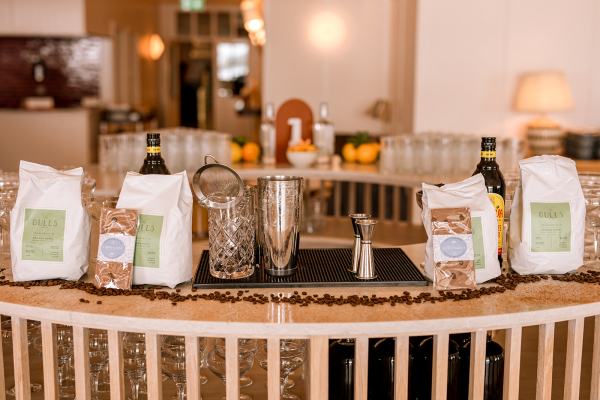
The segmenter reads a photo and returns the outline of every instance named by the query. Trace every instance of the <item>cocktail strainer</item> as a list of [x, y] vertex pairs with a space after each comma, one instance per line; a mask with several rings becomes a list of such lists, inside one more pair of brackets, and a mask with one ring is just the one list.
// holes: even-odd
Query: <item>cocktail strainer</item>
[[[235, 206], [242, 198], [244, 193], [244, 184], [242, 179], [232, 168], [220, 163], [211, 155], [205, 155], [205, 165], [198, 169], [193, 178], [192, 187], [201, 205], [210, 208], [223, 209]], [[210, 158], [214, 162], [209, 162]]]

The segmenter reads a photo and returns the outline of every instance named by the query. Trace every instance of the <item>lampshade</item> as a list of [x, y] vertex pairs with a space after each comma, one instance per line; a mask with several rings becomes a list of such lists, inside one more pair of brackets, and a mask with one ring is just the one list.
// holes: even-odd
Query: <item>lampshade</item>
[[522, 75], [519, 82], [516, 97], [515, 109], [519, 111], [542, 113], [564, 111], [570, 109], [573, 105], [570, 88], [564, 73], [560, 71], [537, 71]]
[[144, 36], [139, 40], [138, 47], [138, 51], [140, 55], [148, 60], [155, 61], [159, 59], [162, 55], [165, 48], [164, 43], [161, 38], [158, 34], [150, 34]]

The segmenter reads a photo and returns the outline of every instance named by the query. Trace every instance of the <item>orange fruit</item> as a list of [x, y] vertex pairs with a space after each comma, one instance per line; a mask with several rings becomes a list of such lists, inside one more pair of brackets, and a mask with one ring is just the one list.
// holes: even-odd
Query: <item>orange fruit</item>
[[233, 163], [237, 163], [241, 161], [242, 159], [242, 148], [238, 143], [232, 142], [231, 143], [231, 160]]
[[370, 164], [376, 161], [379, 151], [379, 145], [371, 143], [365, 143], [367, 144], [362, 144], [357, 148], [356, 153], [356, 158], [360, 164]]
[[260, 148], [257, 143], [251, 142], [247, 142], [242, 148], [242, 159], [247, 162], [258, 162], [260, 154]]
[[345, 161], [348, 162], [355, 162], [356, 160], [357, 154], [356, 147], [351, 143], [347, 143], [343, 146], [342, 151], [342, 155]]

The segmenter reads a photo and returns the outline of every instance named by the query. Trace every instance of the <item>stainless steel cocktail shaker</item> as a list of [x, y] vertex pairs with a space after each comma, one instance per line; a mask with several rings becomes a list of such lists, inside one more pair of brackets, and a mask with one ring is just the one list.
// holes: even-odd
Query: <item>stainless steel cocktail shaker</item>
[[258, 224], [257, 228], [260, 248], [260, 266], [264, 268], [267, 273], [274, 276], [287, 276], [292, 274], [297, 267], [302, 210], [302, 204], [303, 178], [291, 176], [267, 176], [258, 178]]

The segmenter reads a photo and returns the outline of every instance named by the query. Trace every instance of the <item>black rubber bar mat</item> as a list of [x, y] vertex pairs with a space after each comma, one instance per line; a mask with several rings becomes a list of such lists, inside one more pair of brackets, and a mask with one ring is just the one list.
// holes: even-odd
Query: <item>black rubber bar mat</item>
[[353, 274], [345, 269], [351, 264], [352, 250], [348, 248], [328, 248], [326, 249], [300, 249], [298, 268], [293, 275], [285, 277], [274, 277], [269, 275], [261, 268], [256, 268], [255, 273], [247, 278], [232, 280], [217, 279], [209, 274], [209, 253], [205, 250], [202, 254], [199, 267], [194, 278], [193, 287], [200, 288], [266, 288], [289, 287], [338, 287], [359, 286], [363, 287], [392, 286], [425, 286], [428, 282], [401, 248], [374, 248], [374, 261], [377, 278], [372, 280], [358, 280]]

